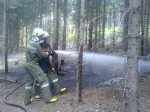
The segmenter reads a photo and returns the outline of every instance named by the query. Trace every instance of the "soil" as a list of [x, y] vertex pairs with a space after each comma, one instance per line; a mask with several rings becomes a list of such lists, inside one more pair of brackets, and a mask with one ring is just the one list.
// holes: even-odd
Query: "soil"
[[[46, 104], [42, 99], [40, 100], [38, 100], [34, 99], [34, 103], [33, 101], [30, 105], [25, 106], [23, 102], [24, 100], [24, 86], [20, 88], [7, 98], [7, 100], [10, 104], [11, 103], [17, 104], [22, 106], [28, 110], [28, 112], [111, 112], [116, 112], [117, 106], [115, 99], [110, 94], [109, 96], [109, 92], [108, 88], [93, 88], [95, 87], [84, 89], [82, 95], [82, 102], [77, 102], [76, 100], [76, 96], [75, 87], [74, 90], [70, 90], [70, 88], [66, 88], [69, 90], [66, 92], [61, 94], [55, 95], [57, 94], [53, 94], [53, 96], [58, 98], [59, 100], [55, 103], [50, 103]], [[17, 107], [10, 106], [4, 103], [2, 99], [4, 98], [4, 96], [14, 88], [20, 84], [16, 83], [12, 83], [7, 81], [1, 81], [1, 85], [0, 104], [0, 112], [24, 112], [19, 108], [15, 108]]]
[[[86, 83], [83, 84], [82, 95], [82, 101], [80, 102], [77, 101], [76, 81], [76, 77], [77, 77], [75, 69], [71, 69], [73, 70], [62, 72], [58, 75], [58, 76], [60, 84], [62, 87], [67, 87], [67, 91], [65, 93], [57, 94], [54, 92], [53, 88], [50, 87], [53, 97], [57, 97], [58, 101], [54, 103], [44, 103], [43, 99], [37, 100], [36, 98], [31, 104], [27, 105], [24, 105], [24, 85], [19, 88], [15, 91], [9, 96], [8, 96], [6, 100], [7, 102], [19, 105], [23, 107], [29, 112], [121, 112], [123, 104], [124, 104], [123, 100], [123, 82], [122, 82], [118, 84], [114, 84], [108, 87], [101, 87], [99, 83], [95, 81], [96, 83], [89, 81], [94, 76], [88, 75], [82, 80]], [[7, 94], [14, 89], [20, 85], [24, 82], [25, 72], [23, 65], [24, 65], [24, 53], [20, 53], [16, 55], [16, 54], [9, 56], [9, 61], [10, 71], [8, 74], [4, 74], [4, 72], [2, 68], [0, 71], [1, 71], [0, 76], [1, 77], [0, 82], [0, 112], [23, 112], [23, 110], [19, 108], [5, 104], [4, 100], [3, 100], [6, 95]], [[140, 112], [149, 112], [150, 108], [150, 94], [149, 77], [150, 73], [145, 73], [139, 83], [139, 96]], [[10, 79], [14, 78], [13, 82], [8, 79], [6, 79], [6, 77], [10, 77]], [[2, 62], [0, 66], [4, 66]], [[15, 59], [11, 61], [10, 62], [11, 59]]]

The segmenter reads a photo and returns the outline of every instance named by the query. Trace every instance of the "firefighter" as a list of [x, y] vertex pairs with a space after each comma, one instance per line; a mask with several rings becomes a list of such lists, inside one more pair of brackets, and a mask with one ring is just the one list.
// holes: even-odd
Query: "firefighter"
[[39, 60], [42, 58], [44, 58], [48, 56], [47, 53], [45, 53], [39, 44], [40, 40], [42, 37], [44, 33], [43, 29], [37, 28], [33, 31], [32, 37], [30, 42], [29, 40], [27, 47], [26, 48], [26, 61], [25, 68], [26, 72], [25, 85], [25, 95], [24, 102], [27, 106], [29, 104], [34, 100], [31, 97], [32, 89], [34, 80], [35, 78], [40, 85], [42, 92], [44, 101], [47, 103], [52, 103], [57, 101], [59, 99], [55, 98], [52, 98], [52, 95], [49, 88], [49, 84], [48, 79], [43, 71], [39, 65]]
[[[45, 74], [47, 74], [48, 78], [52, 81], [53, 86], [56, 93], [61, 93], [66, 91], [66, 88], [61, 88], [60, 84], [59, 83], [57, 75], [55, 71], [50, 62], [49, 57], [50, 56], [52, 56], [56, 53], [54, 51], [50, 46], [47, 41], [48, 37], [49, 39], [49, 34], [45, 31], [43, 36], [43, 40], [39, 42], [41, 43], [40, 44], [42, 48], [46, 53], [47, 51], [49, 56], [44, 58], [42, 58], [39, 62], [40, 67], [41, 67]], [[38, 82], [36, 80], [35, 87], [35, 98], [38, 99], [41, 97], [40, 94], [40, 87]]]

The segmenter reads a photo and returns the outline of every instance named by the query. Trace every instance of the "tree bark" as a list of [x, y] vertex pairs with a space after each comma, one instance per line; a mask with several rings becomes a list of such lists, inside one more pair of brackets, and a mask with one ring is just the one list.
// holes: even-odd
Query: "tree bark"
[[36, 0], [36, 17], [37, 15], [36, 20], [36, 28], [40, 27], [39, 26], [39, 0]]
[[93, 24], [93, 20], [92, 20], [94, 17], [94, 1], [93, 0], [89, 1], [91, 2], [90, 13], [90, 17], [89, 30], [89, 38], [88, 49], [89, 51], [92, 47], [92, 38]]
[[39, 27], [42, 28], [44, 28], [44, 25], [42, 24], [43, 14], [43, 0], [40, 0], [40, 23]]
[[[127, 51], [128, 47], [128, 24], [129, 18], [129, 14], [127, 11], [127, 15], [126, 13], [124, 21], [124, 25], [123, 28], [124, 26], [123, 35], [123, 39], [124, 47], [124, 51]], [[125, 3], [124, 8], [125, 6], [125, 12], [129, 7], [129, 0], [124, 0], [124, 5]]]
[[142, 34], [141, 39], [141, 53], [140, 53], [143, 57], [144, 53], [144, 42], [145, 28], [145, 13], [144, 15], [145, 11], [145, 0], [141, 0], [142, 8], [142, 12], [144, 13], [141, 13], [141, 36]]
[[149, 34], [149, 20], [150, 16], [149, 18], [150, 14], [150, 0], [147, 0], [147, 5], [146, 6], [147, 10], [146, 8], [147, 13], [145, 14], [147, 14], [146, 17], [147, 17], [146, 22], [146, 35], [148, 38]]
[[77, 88], [78, 102], [82, 101], [82, 67], [83, 53], [83, 45], [84, 31], [84, 16], [85, 4], [85, 0], [81, 0], [81, 4], [80, 19], [80, 46], [78, 58], [78, 62], [77, 77]]
[[[54, 44], [53, 48], [54, 50], [58, 50], [58, 46], [59, 34], [59, 25], [58, 12], [58, 1], [60, 0], [55, 0], [54, 3], [54, 37], [55, 41], [54, 39]], [[54, 55], [52, 58], [53, 67], [54, 67], [57, 72], [58, 70], [58, 55]]]
[[27, 28], [28, 30], [27, 26], [27, 22], [24, 24], [26, 24], [25, 31], [25, 35], [26, 33], [25, 38], [26, 36], [26, 41], [25, 45], [27, 46], [28, 38], [28, 34], [27, 36], [28, 31]]
[[[95, 41], [94, 45], [95, 47], [95, 51], [97, 51], [97, 41], [98, 29], [98, 19], [100, 18], [97, 18], [95, 21]], [[98, 17], [98, 4], [99, 6], [98, 1], [99, 0], [96, 0], [95, 3], [95, 5], [96, 17]]]
[[[116, 34], [115, 29], [116, 22], [115, 24], [116, 17], [115, 19], [116, 15], [116, 11], [113, 11], [113, 18], [114, 28], [113, 35], [114, 33], [112, 40], [112, 45], [115, 46], [115, 35], [116, 37], [115, 32]], [[115, 10], [115, 4], [113, 4], [113, 10]]]
[[141, 4], [140, 0], [130, 0], [129, 3], [130, 7], [129, 18], [129, 43], [127, 61], [127, 65], [126, 82], [126, 88], [125, 86], [126, 94], [126, 99], [125, 108], [126, 112], [136, 112], [140, 111], [138, 109], [138, 60], [139, 52], [138, 54], [139, 49], [138, 40], [140, 36], [140, 14], [139, 9], [141, 5]]
[[[98, 40], [101, 41], [101, 17], [97, 20], [100, 20], [98, 22], [99, 30], [98, 34], [99, 36]], [[101, 9], [102, 3], [101, 5], [101, 0], [98, 0], [99, 8], [99, 15], [101, 15]], [[101, 46], [101, 42], [99, 45]]]
[[102, 47], [105, 47], [105, 26], [106, 14], [106, 0], [104, 0], [103, 15], [103, 20], [102, 29], [103, 29], [102, 36], [102, 40], [103, 38], [102, 43]]
[[5, 63], [5, 74], [8, 73], [8, 25], [9, 11], [9, 0], [5, 0], [4, 3], [4, 23], [3, 21], [4, 27], [3, 31], [4, 37], [3, 38], [4, 48], [3, 53], [4, 51]]
[[[78, 28], [77, 33], [77, 44], [76, 42], [77, 46], [77, 52], [79, 49], [79, 40], [80, 36], [79, 38], [80, 31], [79, 27], [80, 29], [80, 16], [79, 16], [77, 22], [77, 30]], [[78, 15], [81, 15], [80, 14], [81, 7], [80, 3], [81, 5], [81, 0], [78, 0], [79, 9], [77, 11]]]
[[67, 14], [66, 15], [67, 9], [67, 0], [64, 0], [64, 22], [63, 33], [63, 37], [62, 50], [65, 50], [66, 48], [66, 26]]

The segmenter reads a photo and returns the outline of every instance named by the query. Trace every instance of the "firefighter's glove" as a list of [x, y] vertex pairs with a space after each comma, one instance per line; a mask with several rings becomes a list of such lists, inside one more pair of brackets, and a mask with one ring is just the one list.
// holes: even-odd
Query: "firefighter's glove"
[[55, 51], [53, 49], [51, 52], [50, 50], [50, 54], [52, 57], [55, 53]]
[[52, 71], [56, 73], [54, 68], [52, 66]]

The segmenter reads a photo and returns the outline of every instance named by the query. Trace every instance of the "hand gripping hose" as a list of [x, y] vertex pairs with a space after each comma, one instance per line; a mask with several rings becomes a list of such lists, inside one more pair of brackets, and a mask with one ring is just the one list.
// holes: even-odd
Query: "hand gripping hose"
[[25, 82], [23, 83], [17, 87], [15, 88], [11, 91], [5, 95], [4, 99], [3, 99], [6, 104], [20, 108], [23, 110], [25, 111], [23, 112], [28, 112], [25, 108], [19, 105], [7, 102], [6, 99], [9, 95], [10, 95], [15, 91], [25, 84]]

